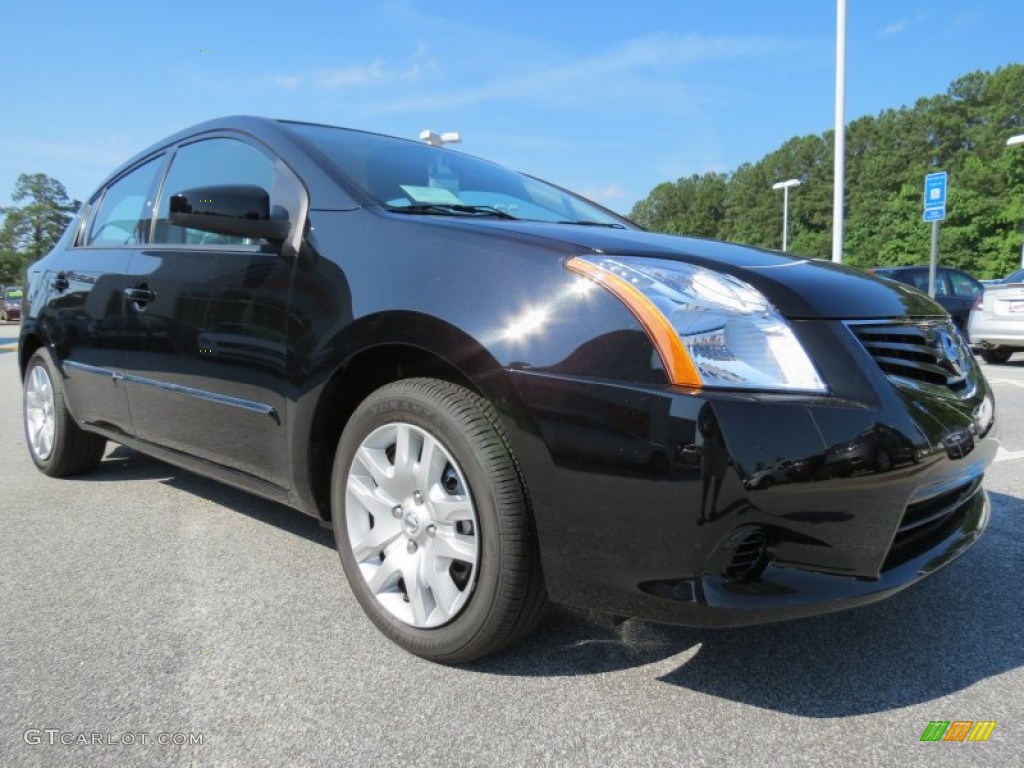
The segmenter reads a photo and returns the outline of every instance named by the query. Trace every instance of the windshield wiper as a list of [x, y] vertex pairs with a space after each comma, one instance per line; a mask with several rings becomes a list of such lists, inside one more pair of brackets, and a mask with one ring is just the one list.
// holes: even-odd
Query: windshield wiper
[[451, 215], [455, 214], [470, 215], [485, 217], [489, 216], [509, 220], [517, 220], [517, 217], [495, 207], [484, 205], [474, 205], [439, 203], [424, 203], [405, 206], [392, 206], [387, 209], [392, 212], [431, 215]]
[[595, 226], [620, 229], [627, 229], [624, 225], [614, 222], [603, 222], [588, 220], [562, 220], [555, 223], [583, 226]]

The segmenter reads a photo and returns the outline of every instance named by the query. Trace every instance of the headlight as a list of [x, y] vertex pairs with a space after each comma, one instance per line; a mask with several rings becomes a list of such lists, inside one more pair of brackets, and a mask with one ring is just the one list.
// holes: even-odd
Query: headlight
[[625, 256], [588, 256], [569, 259], [566, 267], [603, 285], [623, 301], [647, 330], [664, 363], [669, 378], [675, 385], [796, 391], [822, 393], [828, 390], [788, 323], [759, 291], [737, 278], [703, 268], [668, 260]]

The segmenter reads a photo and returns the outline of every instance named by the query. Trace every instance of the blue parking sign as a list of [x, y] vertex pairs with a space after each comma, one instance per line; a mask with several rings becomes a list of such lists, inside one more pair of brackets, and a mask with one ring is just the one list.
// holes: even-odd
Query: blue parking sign
[[928, 221], [944, 220], [947, 192], [947, 172], [943, 171], [926, 175], [924, 187], [924, 207], [923, 220]]

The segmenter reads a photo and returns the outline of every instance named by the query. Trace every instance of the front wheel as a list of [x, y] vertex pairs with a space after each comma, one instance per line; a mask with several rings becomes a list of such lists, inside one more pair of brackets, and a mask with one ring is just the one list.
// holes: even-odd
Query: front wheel
[[419, 656], [444, 663], [463, 663], [482, 657], [521, 638], [540, 622], [546, 602], [537, 545], [523, 483], [499, 419], [489, 402], [463, 387], [435, 379], [409, 379], [386, 385], [370, 395], [354, 412], [340, 439], [332, 476], [333, 530], [344, 570], [356, 598], [378, 628], [401, 647]]
[[981, 355], [985, 362], [991, 364], [1003, 364], [1007, 362], [1013, 354], [1013, 350], [1005, 347], [994, 347], [981, 350]]
[[31, 457], [38, 468], [48, 476], [63, 477], [88, 472], [96, 467], [102, 458], [106, 443], [104, 438], [84, 431], [77, 424], [65, 404], [62, 380], [55, 372], [47, 354], [42, 350], [37, 350], [30, 359], [25, 372], [23, 399], [23, 418], [25, 435]]

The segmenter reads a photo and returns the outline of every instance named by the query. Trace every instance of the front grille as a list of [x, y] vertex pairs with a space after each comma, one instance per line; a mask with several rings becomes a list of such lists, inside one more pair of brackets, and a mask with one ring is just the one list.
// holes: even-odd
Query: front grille
[[975, 495], [980, 492], [982, 480], [980, 476], [964, 484], [930, 499], [908, 505], [898, 528], [883, 570], [897, 566], [935, 545], [959, 525]]
[[882, 371], [891, 379], [901, 382], [944, 389], [960, 395], [967, 395], [971, 389], [969, 378], [971, 354], [963, 338], [952, 322], [935, 320], [914, 322], [849, 322], [848, 326]]

